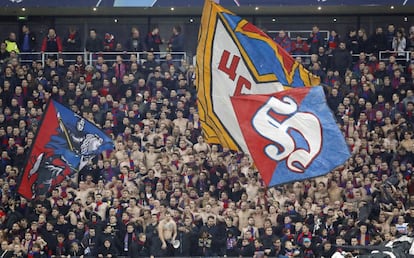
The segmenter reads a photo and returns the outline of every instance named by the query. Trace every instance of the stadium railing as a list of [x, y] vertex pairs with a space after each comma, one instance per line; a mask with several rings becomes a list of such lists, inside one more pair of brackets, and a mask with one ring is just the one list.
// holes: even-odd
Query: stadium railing
[[[75, 63], [77, 56], [82, 55], [84, 62], [88, 65], [94, 65], [95, 61], [96, 61], [98, 56], [103, 56], [106, 62], [114, 62], [116, 59], [116, 55], [122, 55], [125, 61], [129, 60], [131, 55], [135, 55], [140, 64], [145, 61], [147, 52], [131, 52], [127, 51], [115, 52], [89, 52], [83, 51], [81, 52], [22, 52], [19, 54], [21, 63], [30, 63], [35, 60], [42, 63], [42, 65], [45, 65], [47, 58], [51, 56], [58, 57], [62, 56], [66, 63]], [[395, 56], [397, 61], [404, 62], [409, 62], [411, 55], [411, 51], [379, 51], [379, 61], [388, 61], [391, 55]], [[161, 61], [165, 59], [166, 54], [170, 53], [173, 57], [173, 61], [177, 63], [184, 59], [184, 60], [188, 61], [192, 60], [186, 52], [154, 52], [157, 61]], [[311, 55], [292, 55], [292, 57], [299, 57], [303, 58], [304, 64], [309, 64], [310, 59]], [[358, 57], [358, 54], [354, 54], [353, 57]]]
[[[110, 52], [91, 52], [83, 51], [81, 52], [22, 52], [19, 54], [20, 58], [20, 62], [25, 63], [30, 63], [34, 60], [40, 62], [44, 65], [49, 57], [63, 57], [66, 63], [75, 63], [78, 55], [82, 56], [84, 61], [87, 65], [93, 65], [99, 56], [103, 56], [106, 62], [114, 62], [117, 55], [121, 55], [125, 61], [129, 60], [131, 55], [135, 55], [140, 64], [141, 63], [146, 60], [147, 52], [132, 52], [128, 51]], [[166, 55], [169, 53], [173, 56], [173, 62], [179, 62], [184, 59], [186, 61], [189, 55], [185, 52], [153, 52], [155, 56], [156, 60], [160, 61], [164, 60]]]
[[[310, 30], [284, 30], [288, 37], [293, 40], [296, 39], [297, 36], [300, 36], [303, 40], [307, 40], [310, 35], [313, 32]], [[319, 32], [321, 33], [326, 41], [328, 40], [330, 32], [326, 30], [320, 30]], [[266, 32], [273, 38], [278, 35], [279, 31], [277, 30], [270, 30]]]
[[408, 62], [410, 60], [411, 52], [412, 51], [380, 51], [379, 54], [379, 60], [384, 61], [388, 61], [390, 56], [395, 56], [397, 61], [404, 61]]

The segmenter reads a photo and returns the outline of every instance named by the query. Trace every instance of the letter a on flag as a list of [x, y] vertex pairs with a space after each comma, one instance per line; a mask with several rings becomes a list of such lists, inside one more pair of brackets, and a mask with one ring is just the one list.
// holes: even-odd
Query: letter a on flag
[[287, 87], [299, 87], [319, 85], [320, 79], [304, 69], [302, 65], [297, 62], [282, 48], [273, 41], [270, 37], [250, 23], [227, 10], [212, 1], [206, 0], [204, 6], [199, 34], [197, 53], [197, 87], [200, 119], [207, 142], [212, 143], [218, 143], [233, 150], [242, 150], [247, 152], [247, 146], [237, 122], [236, 114], [231, 107], [231, 96], [243, 94], [267, 94], [283, 90]]
[[270, 186], [323, 175], [345, 162], [350, 156], [349, 150], [332, 114], [327, 104], [322, 87], [291, 89], [268, 95], [244, 95], [231, 97], [233, 106], [251, 155], [265, 183]]
[[53, 189], [62, 181], [66, 178], [72, 177], [76, 173], [80, 171], [85, 165], [98, 155], [107, 150], [112, 150], [114, 146], [112, 140], [106, 134], [93, 124], [55, 101], [51, 100], [46, 109], [34, 141], [21, 177], [18, 192], [19, 194], [28, 199], [32, 199], [39, 195], [46, 194]]

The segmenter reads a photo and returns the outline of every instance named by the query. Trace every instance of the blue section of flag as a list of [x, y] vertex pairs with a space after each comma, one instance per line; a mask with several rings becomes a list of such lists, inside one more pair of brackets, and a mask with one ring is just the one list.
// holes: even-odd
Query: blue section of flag
[[[261, 76], [271, 74], [276, 75], [278, 81], [284, 86], [297, 87], [304, 87], [304, 83], [297, 68], [294, 72], [292, 83], [288, 81], [287, 74], [291, 69], [283, 67], [286, 60], [281, 60], [288, 55], [283, 49], [276, 46], [276, 43], [269, 39], [271, 44], [263, 40], [252, 38], [242, 32], [236, 31], [237, 26], [242, 19], [240, 17], [226, 13], [222, 13], [223, 16], [240, 43], [240, 47], [244, 49], [248, 57], [251, 61], [257, 72]], [[279, 53], [276, 55], [276, 48], [278, 48]]]
[[[341, 165], [350, 157], [350, 152], [343, 136], [336, 123], [331, 111], [327, 105], [322, 87], [314, 87], [309, 91], [308, 95], [304, 98], [299, 106], [298, 112], [312, 113], [318, 118], [322, 127], [322, 147], [320, 152], [305, 171], [304, 173], [294, 173], [287, 168], [286, 161], [279, 162], [276, 168], [274, 169], [272, 178], [269, 184], [270, 186], [277, 185], [289, 182], [302, 180], [319, 176], [321, 176]], [[292, 133], [291, 135], [300, 146], [306, 148], [306, 144], [302, 138]]]
[[[103, 131], [95, 125], [87, 120], [85, 119], [85, 124], [84, 126], [83, 133], [86, 134], [92, 134], [102, 138], [103, 142], [95, 153], [99, 153], [105, 150], [112, 149], [114, 145], [112, 139]], [[54, 105], [57, 113], [60, 113], [64, 124], [69, 127], [75, 127], [77, 122], [82, 118], [83, 120], [84, 118], [83, 118], [64, 106], [59, 103], [55, 101], [54, 100]]]
[[228, 24], [233, 31], [235, 31], [236, 28], [239, 23], [242, 19], [241, 17], [232, 14], [226, 13], [222, 13], [222, 14], [225, 18]]
[[107, 136], [103, 131], [93, 124], [57, 102], [53, 102], [59, 126], [58, 130], [59, 134], [52, 136], [46, 147], [53, 149], [55, 155], [60, 155], [64, 161], [66, 161], [71, 168], [77, 170], [82, 169], [85, 164], [82, 164], [82, 160], [92, 158], [106, 150], [113, 149], [113, 144], [112, 139]]

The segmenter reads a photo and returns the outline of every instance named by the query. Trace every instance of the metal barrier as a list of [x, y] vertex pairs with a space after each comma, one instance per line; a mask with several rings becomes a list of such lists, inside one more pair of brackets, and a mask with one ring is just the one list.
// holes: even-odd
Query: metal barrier
[[[300, 37], [304, 40], [307, 40], [309, 36], [312, 32], [311, 30], [293, 30], [287, 31], [289, 30], [284, 30], [290, 39], [291, 37], [292, 41], [294, 39], [298, 36], [302, 36]], [[321, 30], [319, 31], [323, 36], [324, 34], [324, 39], [327, 41], [329, 39], [330, 31], [325, 30]], [[269, 34], [274, 34], [277, 36], [279, 32], [279, 31], [274, 30], [270, 30], [266, 32]]]
[[[22, 52], [19, 54], [20, 58], [20, 62], [25, 63], [31, 63], [32, 61], [36, 61], [41, 62], [43, 66], [44, 66], [49, 56], [60, 57], [64, 58], [65, 62], [70, 63], [75, 63], [78, 55], [82, 56], [84, 61], [87, 65], [93, 65], [99, 56], [103, 56], [106, 62], [114, 62], [117, 55], [126, 56], [135, 55], [139, 63], [141, 63], [146, 60], [146, 56], [148, 52], [130, 52], [126, 51], [116, 52], [90, 52], [84, 51], [82, 52]], [[186, 52], [153, 52], [158, 62], [164, 59], [166, 55], [170, 53], [173, 57], [173, 62], [181, 62], [183, 59], [187, 61], [188, 56]]]
[[380, 51], [379, 54], [379, 60], [384, 61], [388, 61], [390, 56], [395, 56], [397, 61], [404, 61], [408, 62], [410, 60], [411, 52], [412, 51]]
[[[410, 61], [411, 53], [413, 52], [409, 51], [380, 51], [378, 60], [381, 61], [388, 61], [390, 56], [395, 56], [397, 61], [403, 61], [407, 62]], [[292, 55], [292, 57], [300, 57], [304, 59], [305, 60], [310, 60], [311, 55]], [[359, 54], [352, 54], [352, 57], [356, 58], [359, 57]], [[369, 57], [373, 54], [366, 54], [367, 57]], [[332, 57], [332, 53], [327, 56]]]
[[[123, 57], [132, 55], [136, 55], [138, 62], [141, 63], [145, 61], [147, 52], [130, 52], [126, 51], [120, 52], [87, 52], [85, 51], [81, 52], [20, 52], [20, 61], [23, 63], [30, 63], [35, 60], [41, 62], [44, 67], [46, 61], [49, 56], [63, 57], [66, 63], [75, 63], [77, 56], [81, 55], [83, 59], [86, 64], [93, 65], [96, 60], [98, 56], [103, 56], [107, 62], [114, 62], [117, 55], [122, 55]], [[397, 61], [404, 61], [408, 62], [410, 59], [411, 51], [379, 51], [379, 61], [388, 61], [391, 55], [395, 56]], [[181, 62], [183, 59], [191, 63], [192, 60], [189, 60], [186, 52], [153, 52], [156, 57], [156, 61], [162, 61], [168, 53], [172, 54], [174, 62]], [[292, 57], [300, 57], [306, 60], [310, 59], [311, 55], [292, 55]], [[359, 54], [355, 54], [352, 56], [357, 57]], [[295, 30], [290, 32], [296, 32]]]

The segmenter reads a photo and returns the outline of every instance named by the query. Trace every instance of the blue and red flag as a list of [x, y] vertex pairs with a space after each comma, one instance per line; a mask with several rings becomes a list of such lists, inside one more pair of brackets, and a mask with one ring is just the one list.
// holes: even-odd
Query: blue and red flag
[[323, 175], [329, 172], [346, 161], [350, 156], [349, 150], [332, 114], [326, 102], [323, 88], [319, 86], [311, 88], [295, 88], [268, 95], [247, 95], [233, 96], [231, 100], [250, 153], [265, 183], [271, 186]]
[[46, 194], [54, 188], [65, 179], [73, 176], [78, 172], [89, 162], [104, 151], [113, 149], [114, 145], [112, 139], [92, 123], [52, 99], [46, 109], [29, 155], [21, 177], [19, 186], [18, 193], [27, 199], [31, 199], [43, 194]]
[[320, 84], [320, 78], [311, 74], [299, 63], [265, 33], [250, 23], [215, 3], [207, 0], [204, 6], [197, 50], [197, 85], [198, 109], [205, 138], [210, 143], [218, 143], [230, 149], [250, 153], [259, 172], [266, 185], [271, 186], [326, 174], [349, 158], [349, 152], [343, 136], [336, 124], [332, 114], [326, 103], [324, 92], [321, 87], [312, 87]]

